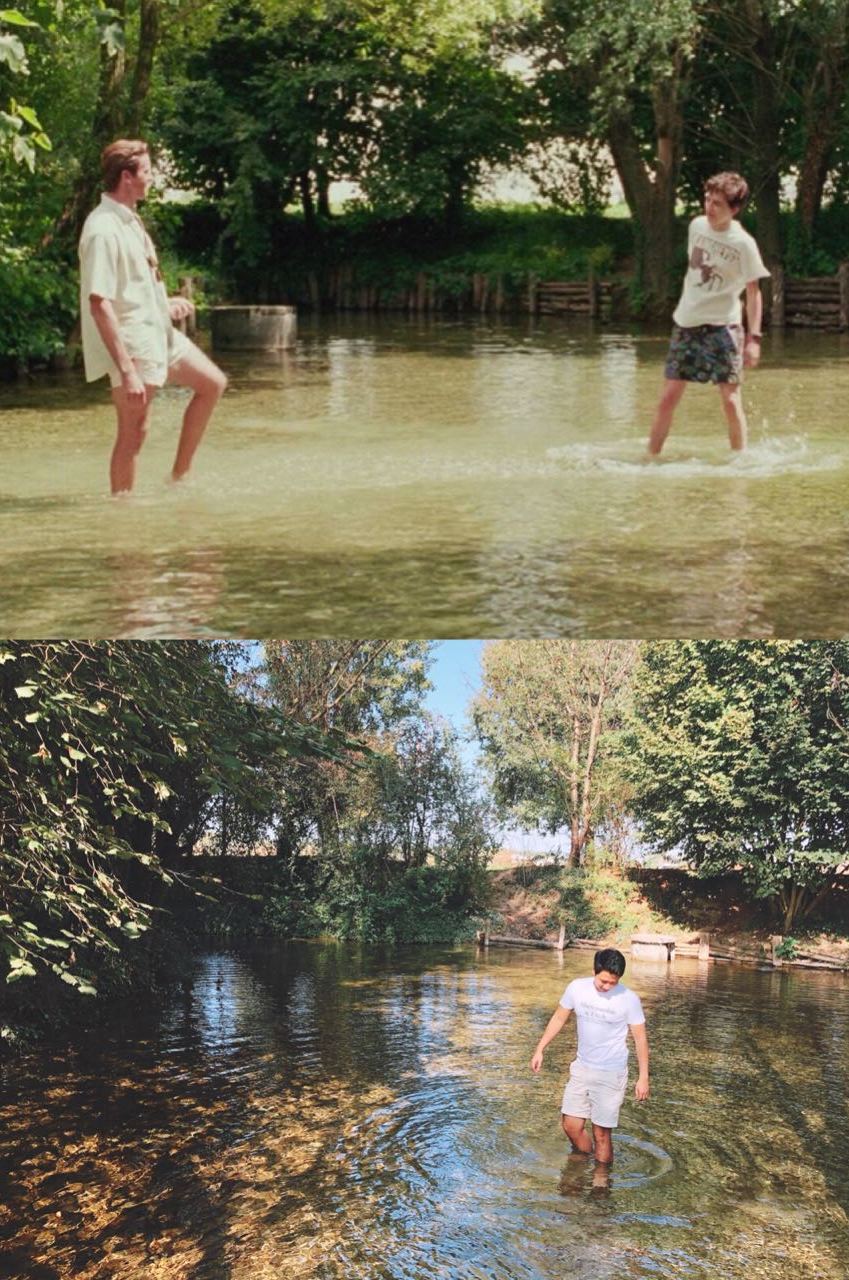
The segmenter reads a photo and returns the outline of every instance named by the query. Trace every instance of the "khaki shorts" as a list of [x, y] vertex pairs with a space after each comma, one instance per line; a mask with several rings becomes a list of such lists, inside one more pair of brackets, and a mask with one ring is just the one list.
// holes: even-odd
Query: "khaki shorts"
[[[180, 361], [194, 345], [176, 326], [171, 331], [169, 338], [168, 357], [168, 365], [134, 359], [133, 363], [139, 376], [147, 386], [163, 387], [167, 381], [170, 369]], [[119, 369], [115, 368], [109, 374], [111, 386], [115, 388], [121, 386], [122, 380]]]
[[628, 1075], [627, 1068], [620, 1072], [601, 1070], [584, 1066], [576, 1060], [570, 1064], [570, 1076], [564, 1090], [561, 1110], [563, 1114], [586, 1118], [601, 1127], [612, 1128], [618, 1124], [620, 1110], [627, 1085]]

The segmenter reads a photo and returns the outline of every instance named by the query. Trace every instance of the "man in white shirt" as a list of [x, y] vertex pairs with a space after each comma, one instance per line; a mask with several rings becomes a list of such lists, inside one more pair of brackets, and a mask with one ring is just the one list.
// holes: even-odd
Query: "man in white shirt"
[[[638, 1102], [649, 1097], [649, 1054], [644, 1015], [639, 997], [620, 982], [625, 969], [625, 958], [617, 949], [609, 948], [594, 953], [594, 977], [574, 980], [568, 985], [533, 1054], [531, 1066], [535, 1073], [541, 1069], [545, 1049], [565, 1025], [574, 1010], [577, 1022], [577, 1056], [570, 1066], [570, 1077], [565, 1087], [561, 1109], [562, 1127], [575, 1152], [595, 1156], [597, 1163], [609, 1165], [613, 1160], [612, 1130], [617, 1124], [627, 1084], [628, 1068], [627, 1034], [630, 1030], [635, 1044], [639, 1072], [634, 1092]], [[592, 1139], [586, 1130], [586, 1120], [591, 1120]]]
[[[671, 426], [674, 412], [689, 382], [717, 384], [727, 423], [731, 449], [745, 449], [747, 429], [740, 388], [743, 366], [754, 368], [759, 362], [762, 314], [761, 279], [769, 276], [754, 238], [735, 220], [748, 198], [748, 184], [737, 173], [719, 173], [705, 183], [705, 214], [692, 219], [688, 235], [688, 266], [680, 299], [673, 316], [674, 326], [665, 369], [666, 385], [656, 410], [648, 444], [648, 455], [659, 456]], [[745, 288], [748, 335], [743, 339], [741, 293]]]
[[112, 494], [128, 492], [134, 484], [136, 459], [145, 436], [151, 403], [157, 388], [168, 382], [191, 388], [193, 395], [185, 412], [171, 479], [179, 480], [185, 476], [213, 410], [228, 383], [222, 371], [174, 325], [194, 312], [191, 302], [181, 297], [168, 298], [160, 273], [155, 248], [135, 208], [145, 198], [152, 182], [152, 169], [146, 142], [120, 139], [105, 148], [101, 157], [104, 193], [85, 223], [79, 244], [82, 342], [86, 377], [89, 382], [108, 374], [117, 415], [117, 435], [109, 466]]

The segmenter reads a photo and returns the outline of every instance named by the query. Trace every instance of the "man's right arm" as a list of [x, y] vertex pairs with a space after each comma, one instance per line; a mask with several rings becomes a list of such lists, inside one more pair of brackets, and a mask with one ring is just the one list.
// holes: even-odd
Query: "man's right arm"
[[143, 397], [145, 393], [144, 385], [122, 341], [116, 315], [111, 300], [96, 294], [90, 294], [89, 299], [90, 310], [96, 326], [109, 354], [121, 373], [122, 388], [129, 397]]
[[531, 1061], [531, 1068], [535, 1073], [539, 1071], [542, 1065], [544, 1050], [564, 1026], [573, 1010], [559, 1005], [549, 1022], [537, 1045]]

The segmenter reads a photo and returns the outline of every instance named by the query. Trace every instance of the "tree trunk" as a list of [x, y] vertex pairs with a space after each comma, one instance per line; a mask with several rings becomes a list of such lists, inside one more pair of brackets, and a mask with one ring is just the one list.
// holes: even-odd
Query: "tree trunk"
[[651, 170], [647, 167], [629, 111], [610, 117], [607, 140], [635, 225], [638, 281], [644, 296], [644, 309], [648, 315], [667, 317], [673, 289], [671, 274], [675, 240], [675, 204], [681, 157], [683, 80], [679, 55], [672, 75], [658, 85], [653, 95], [653, 109], [655, 128], [655, 155]]
[[160, 34], [160, 18], [161, 0], [140, 0], [140, 22], [139, 39], [126, 122], [127, 135], [134, 138], [141, 129], [147, 98], [149, 93], [154, 62]]
[[776, 73], [776, 50], [775, 33], [763, 8], [762, 0], [743, 0], [749, 40], [749, 59], [752, 70], [753, 171], [749, 177], [755, 205], [756, 221], [756, 238], [766, 265], [782, 261], [782, 252], [780, 215], [780, 181], [781, 159], [779, 143], [781, 124], [781, 110], [779, 92], [779, 78]]
[[579, 767], [580, 745], [580, 722], [576, 713], [572, 719], [571, 765], [570, 774], [570, 847], [567, 866], [571, 868], [576, 868], [580, 866], [583, 843], [580, 830], [579, 811]]
[[803, 233], [810, 242], [815, 219], [820, 208], [832, 152], [839, 130], [849, 64], [849, 4], [845, 4], [835, 21], [835, 27], [823, 44], [815, 74], [805, 93], [803, 112], [805, 147], [800, 169], [796, 208]]
[[316, 213], [312, 190], [311, 175], [307, 170], [298, 175], [298, 183], [306, 228], [314, 231], [316, 223]]
[[330, 180], [327, 173], [323, 168], [319, 167], [316, 171], [317, 205], [319, 217], [331, 219], [331, 211], [329, 195]]

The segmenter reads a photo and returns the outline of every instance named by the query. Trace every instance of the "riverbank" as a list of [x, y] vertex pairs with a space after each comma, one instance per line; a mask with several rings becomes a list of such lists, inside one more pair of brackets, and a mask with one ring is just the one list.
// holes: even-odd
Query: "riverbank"
[[[627, 952], [633, 934], [661, 934], [680, 944], [690, 943], [698, 933], [709, 933], [714, 950], [754, 960], [770, 957], [778, 928], [765, 902], [750, 900], [739, 877], [727, 876], [702, 879], [684, 869], [630, 869], [620, 872], [608, 870], [570, 872], [549, 863], [494, 869], [490, 874], [491, 932], [555, 944], [563, 924], [569, 937], [596, 939], [600, 945], [618, 946]], [[814, 953], [849, 968], [849, 889], [834, 892], [825, 910], [785, 939], [782, 949], [785, 962]]]

